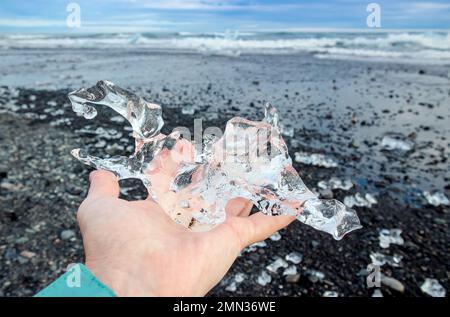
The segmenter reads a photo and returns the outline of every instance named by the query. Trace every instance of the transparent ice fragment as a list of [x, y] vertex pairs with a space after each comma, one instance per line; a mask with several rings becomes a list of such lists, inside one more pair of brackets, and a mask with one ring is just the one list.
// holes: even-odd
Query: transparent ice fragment
[[257, 250], [257, 248], [263, 248], [267, 246], [267, 243], [264, 241], [260, 241], [255, 243], [254, 243], [249, 246], [245, 249], [243, 250], [246, 252], [253, 252]]
[[191, 106], [186, 106], [182, 107], [182, 114], [187, 115], [191, 115], [195, 114], [195, 108]]
[[350, 208], [355, 207], [353, 206], [364, 207], [370, 207], [375, 204], [377, 203], [377, 199], [371, 194], [367, 193], [363, 196], [359, 193], [354, 194], [356, 195], [352, 195], [344, 197], [344, 204]]
[[296, 266], [292, 265], [289, 266], [284, 270], [283, 275], [294, 275], [298, 273], [297, 268]]
[[392, 267], [400, 267], [401, 265], [401, 260], [404, 258], [400, 255], [392, 255], [394, 256], [386, 255], [378, 252], [374, 252], [370, 254], [370, 256], [371, 260], [374, 265], [382, 266], [386, 264], [390, 265]]
[[119, 87], [108, 81], [104, 80], [98, 82], [96, 86], [86, 89], [83, 88], [70, 93], [68, 97], [72, 105], [73, 110], [88, 119], [94, 118], [97, 113], [95, 106], [102, 105], [109, 107], [128, 120], [137, 136], [142, 139], [147, 139], [158, 134], [163, 125], [162, 115], [162, 111], [160, 106], [146, 101], [132, 93]]
[[313, 283], [315, 283], [319, 281], [321, 281], [325, 278], [325, 274], [322, 272], [317, 270], [309, 269], [311, 270], [307, 270], [306, 273], [308, 275], [308, 279]]
[[446, 295], [446, 291], [442, 285], [440, 284], [438, 280], [430, 278], [426, 278], [424, 282], [421, 286], [421, 289], [424, 293], [429, 295], [433, 297], [445, 297]]
[[263, 270], [257, 278], [257, 283], [262, 286], [265, 286], [270, 283], [272, 279], [271, 276], [267, 272]]
[[234, 276], [234, 280], [236, 283], [240, 283], [242, 282], [247, 278], [246, 274], [242, 273], [238, 273]]
[[450, 205], [450, 201], [449, 200], [445, 195], [444, 193], [440, 192], [434, 192], [432, 193], [428, 191], [424, 191], [423, 194], [423, 195], [429, 204], [438, 207], [436, 206], [445, 205]]
[[319, 181], [317, 185], [319, 188], [324, 189], [330, 189], [332, 190], [337, 189], [348, 190], [352, 188], [353, 187], [353, 183], [352, 181], [348, 179], [342, 180], [335, 177], [331, 177], [329, 181]]
[[282, 125], [281, 130], [282, 135], [289, 137], [294, 137], [295, 132], [294, 128], [290, 126]]
[[400, 133], [388, 133], [383, 136], [381, 144], [382, 148], [386, 150], [391, 151], [397, 150], [401, 152], [406, 152], [410, 151], [414, 148], [415, 144], [414, 142]]
[[401, 236], [402, 230], [400, 229], [381, 229], [379, 232], [379, 243], [380, 247], [385, 248], [389, 248], [390, 244], [395, 244], [402, 245], [404, 244], [404, 240]]
[[337, 292], [333, 291], [325, 291], [322, 296], [325, 297], [337, 297], [340, 295]]
[[280, 268], [286, 268], [288, 267], [288, 263], [284, 260], [281, 258], [277, 258], [276, 260], [266, 267], [267, 270], [273, 273], [277, 273], [277, 270]]
[[237, 289], [237, 283], [234, 281], [231, 282], [231, 283], [226, 286], [225, 290], [231, 292], [235, 292]]
[[297, 252], [293, 251], [285, 256], [285, 258], [286, 260], [295, 264], [299, 264], [302, 260], [303, 259], [303, 255]]
[[[224, 134], [220, 137], [209, 139], [204, 146], [194, 146], [189, 140], [183, 139], [179, 130], [166, 135], [160, 133], [163, 124], [161, 107], [145, 100], [128, 91], [121, 88], [108, 81], [99, 81], [97, 85], [87, 89], [80, 89], [69, 94], [73, 109], [87, 118], [94, 118], [97, 112], [96, 107], [103, 105], [113, 109], [130, 123], [135, 141], [135, 151], [130, 157], [120, 156], [101, 158], [93, 156], [80, 149], [73, 150], [71, 154], [82, 162], [96, 168], [112, 171], [120, 179], [134, 178], [141, 180], [151, 196], [157, 201], [175, 222], [195, 231], [208, 230], [225, 221], [226, 216], [225, 209], [228, 201], [237, 198], [249, 199], [263, 213], [271, 216], [286, 215], [296, 216], [298, 220], [315, 228], [332, 234], [335, 239], [340, 239], [347, 233], [361, 227], [359, 220], [355, 212], [336, 200], [319, 200], [317, 195], [308, 189], [293, 166], [287, 147], [281, 135], [279, 114], [274, 106], [267, 104], [265, 108], [265, 116], [263, 121], [251, 121], [243, 118], [235, 117], [227, 122]], [[312, 164], [329, 167], [336, 166], [336, 162], [320, 154], [306, 155]], [[114, 139], [115, 131], [112, 137], [105, 137], [104, 140]]]
[[314, 198], [306, 201], [304, 205], [304, 210], [297, 217], [300, 221], [313, 227], [319, 230], [324, 231], [332, 235], [337, 240], [339, 240], [347, 233], [362, 227], [356, 214], [355, 211], [349, 208], [339, 201], [333, 199], [329, 200]]
[[229, 284], [226, 286], [225, 290], [230, 292], [234, 292], [237, 290], [237, 286], [244, 281], [247, 277], [247, 275], [243, 273], [237, 273], [231, 280]]
[[273, 241], [279, 241], [281, 238], [281, 234], [278, 232], [276, 232], [270, 236], [269, 239]]
[[318, 153], [309, 154], [305, 152], [296, 152], [295, 155], [295, 160], [296, 162], [308, 165], [319, 166], [329, 168], [338, 166], [338, 163], [331, 158], [326, 156], [323, 154], [316, 154]]

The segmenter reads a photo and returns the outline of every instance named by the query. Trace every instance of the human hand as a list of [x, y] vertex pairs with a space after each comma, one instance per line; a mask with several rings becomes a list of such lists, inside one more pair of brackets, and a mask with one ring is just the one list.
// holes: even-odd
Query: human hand
[[116, 176], [110, 172], [98, 170], [91, 173], [90, 178], [91, 186], [87, 197], [80, 206], [77, 216], [83, 238], [87, 266], [97, 278], [107, 285], [119, 296], [203, 296], [222, 279], [243, 248], [255, 242], [263, 240], [290, 223], [296, 218], [289, 216], [267, 216], [260, 212], [249, 215], [253, 204], [249, 201], [241, 198], [230, 201], [226, 207], [227, 217], [225, 222], [207, 232], [193, 232], [174, 222], [157, 203], [150, 198], [139, 201], [127, 201], [119, 198], [119, 185]]

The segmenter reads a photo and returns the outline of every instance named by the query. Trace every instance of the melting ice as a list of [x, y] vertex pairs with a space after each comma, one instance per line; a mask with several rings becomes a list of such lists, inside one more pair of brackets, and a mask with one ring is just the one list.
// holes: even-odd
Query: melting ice
[[421, 286], [421, 291], [433, 297], [445, 297], [446, 295], [446, 291], [442, 285], [440, 284], [438, 280], [430, 278], [426, 278], [424, 283]]
[[404, 240], [401, 236], [402, 230], [400, 229], [381, 229], [379, 232], [379, 243], [380, 247], [385, 248], [389, 248], [390, 244], [404, 245]]
[[[209, 138], [200, 151], [190, 141], [183, 139], [179, 130], [167, 135], [160, 133], [163, 123], [161, 107], [107, 81], [100, 81], [93, 87], [74, 91], [68, 95], [74, 111], [89, 119], [94, 118], [97, 113], [96, 106], [103, 105], [109, 107], [125, 118], [131, 125], [135, 142], [135, 152], [130, 157], [120, 156], [105, 158], [94, 157], [79, 149], [72, 150], [72, 154], [83, 163], [115, 173], [119, 179], [135, 178], [141, 180], [152, 197], [158, 202], [174, 221], [196, 231], [209, 229], [223, 222], [226, 217], [225, 208], [229, 200], [239, 197], [251, 200], [260, 211], [268, 215], [294, 215], [300, 221], [317, 229], [330, 233], [335, 239], [340, 240], [346, 233], [362, 227], [355, 212], [337, 200], [322, 200], [307, 188], [294, 168], [285, 143], [280, 132], [281, 123], [276, 108], [268, 104], [265, 109], [264, 121], [252, 121], [238, 117], [233, 118], [227, 122], [225, 132], [221, 138]], [[334, 161], [321, 155], [309, 156], [312, 164], [332, 167], [337, 165]], [[296, 161], [306, 161], [307, 156], [296, 153]]]
[[392, 256], [383, 254], [378, 252], [375, 252], [370, 254], [370, 259], [371, 257], [372, 264], [380, 266], [387, 264], [393, 267], [400, 267], [401, 265], [401, 260], [404, 258], [400, 255], [394, 255]]
[[415, 145], [413, 141], [403, 135], [399, 133], [388, 133], [383, 136], [381, 144], [382, 148], [389, 151], [394, 151], [396, 150], [402, 152], [407, 152], [411, 151], [414, 147]]
[[446, 197], [444, 193], [440, 192], [434, 192], [424, 191], [423, 194], [428, 203], [434, 206], [446, 205], [450, 205], [450, 202], [448, 198]]

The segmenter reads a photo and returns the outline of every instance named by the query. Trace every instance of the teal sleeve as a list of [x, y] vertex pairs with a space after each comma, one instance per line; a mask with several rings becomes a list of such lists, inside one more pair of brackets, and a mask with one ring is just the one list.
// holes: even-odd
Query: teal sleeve
[[83, 264], [76, 264], [72, 266], [61, 276], [44, 289], [34, 296], [36, 297], [115, 297], [116, 295], [113, 291], [96, 278]]

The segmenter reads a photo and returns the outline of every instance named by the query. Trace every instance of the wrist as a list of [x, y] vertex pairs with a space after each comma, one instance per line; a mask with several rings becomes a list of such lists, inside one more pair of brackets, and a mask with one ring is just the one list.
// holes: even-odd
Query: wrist
[[120, 269], [117, 269], [113, 266], [100, 264], [96, 262], [86, 261], [85, 265], [97, 279], [114, 291], [115, 294], [120, 297], [153, 297], [158, 296], [157, 294], [147, 287], [142, 287], [142, 275], [140, 280], [138, 274], [133, 274]]

